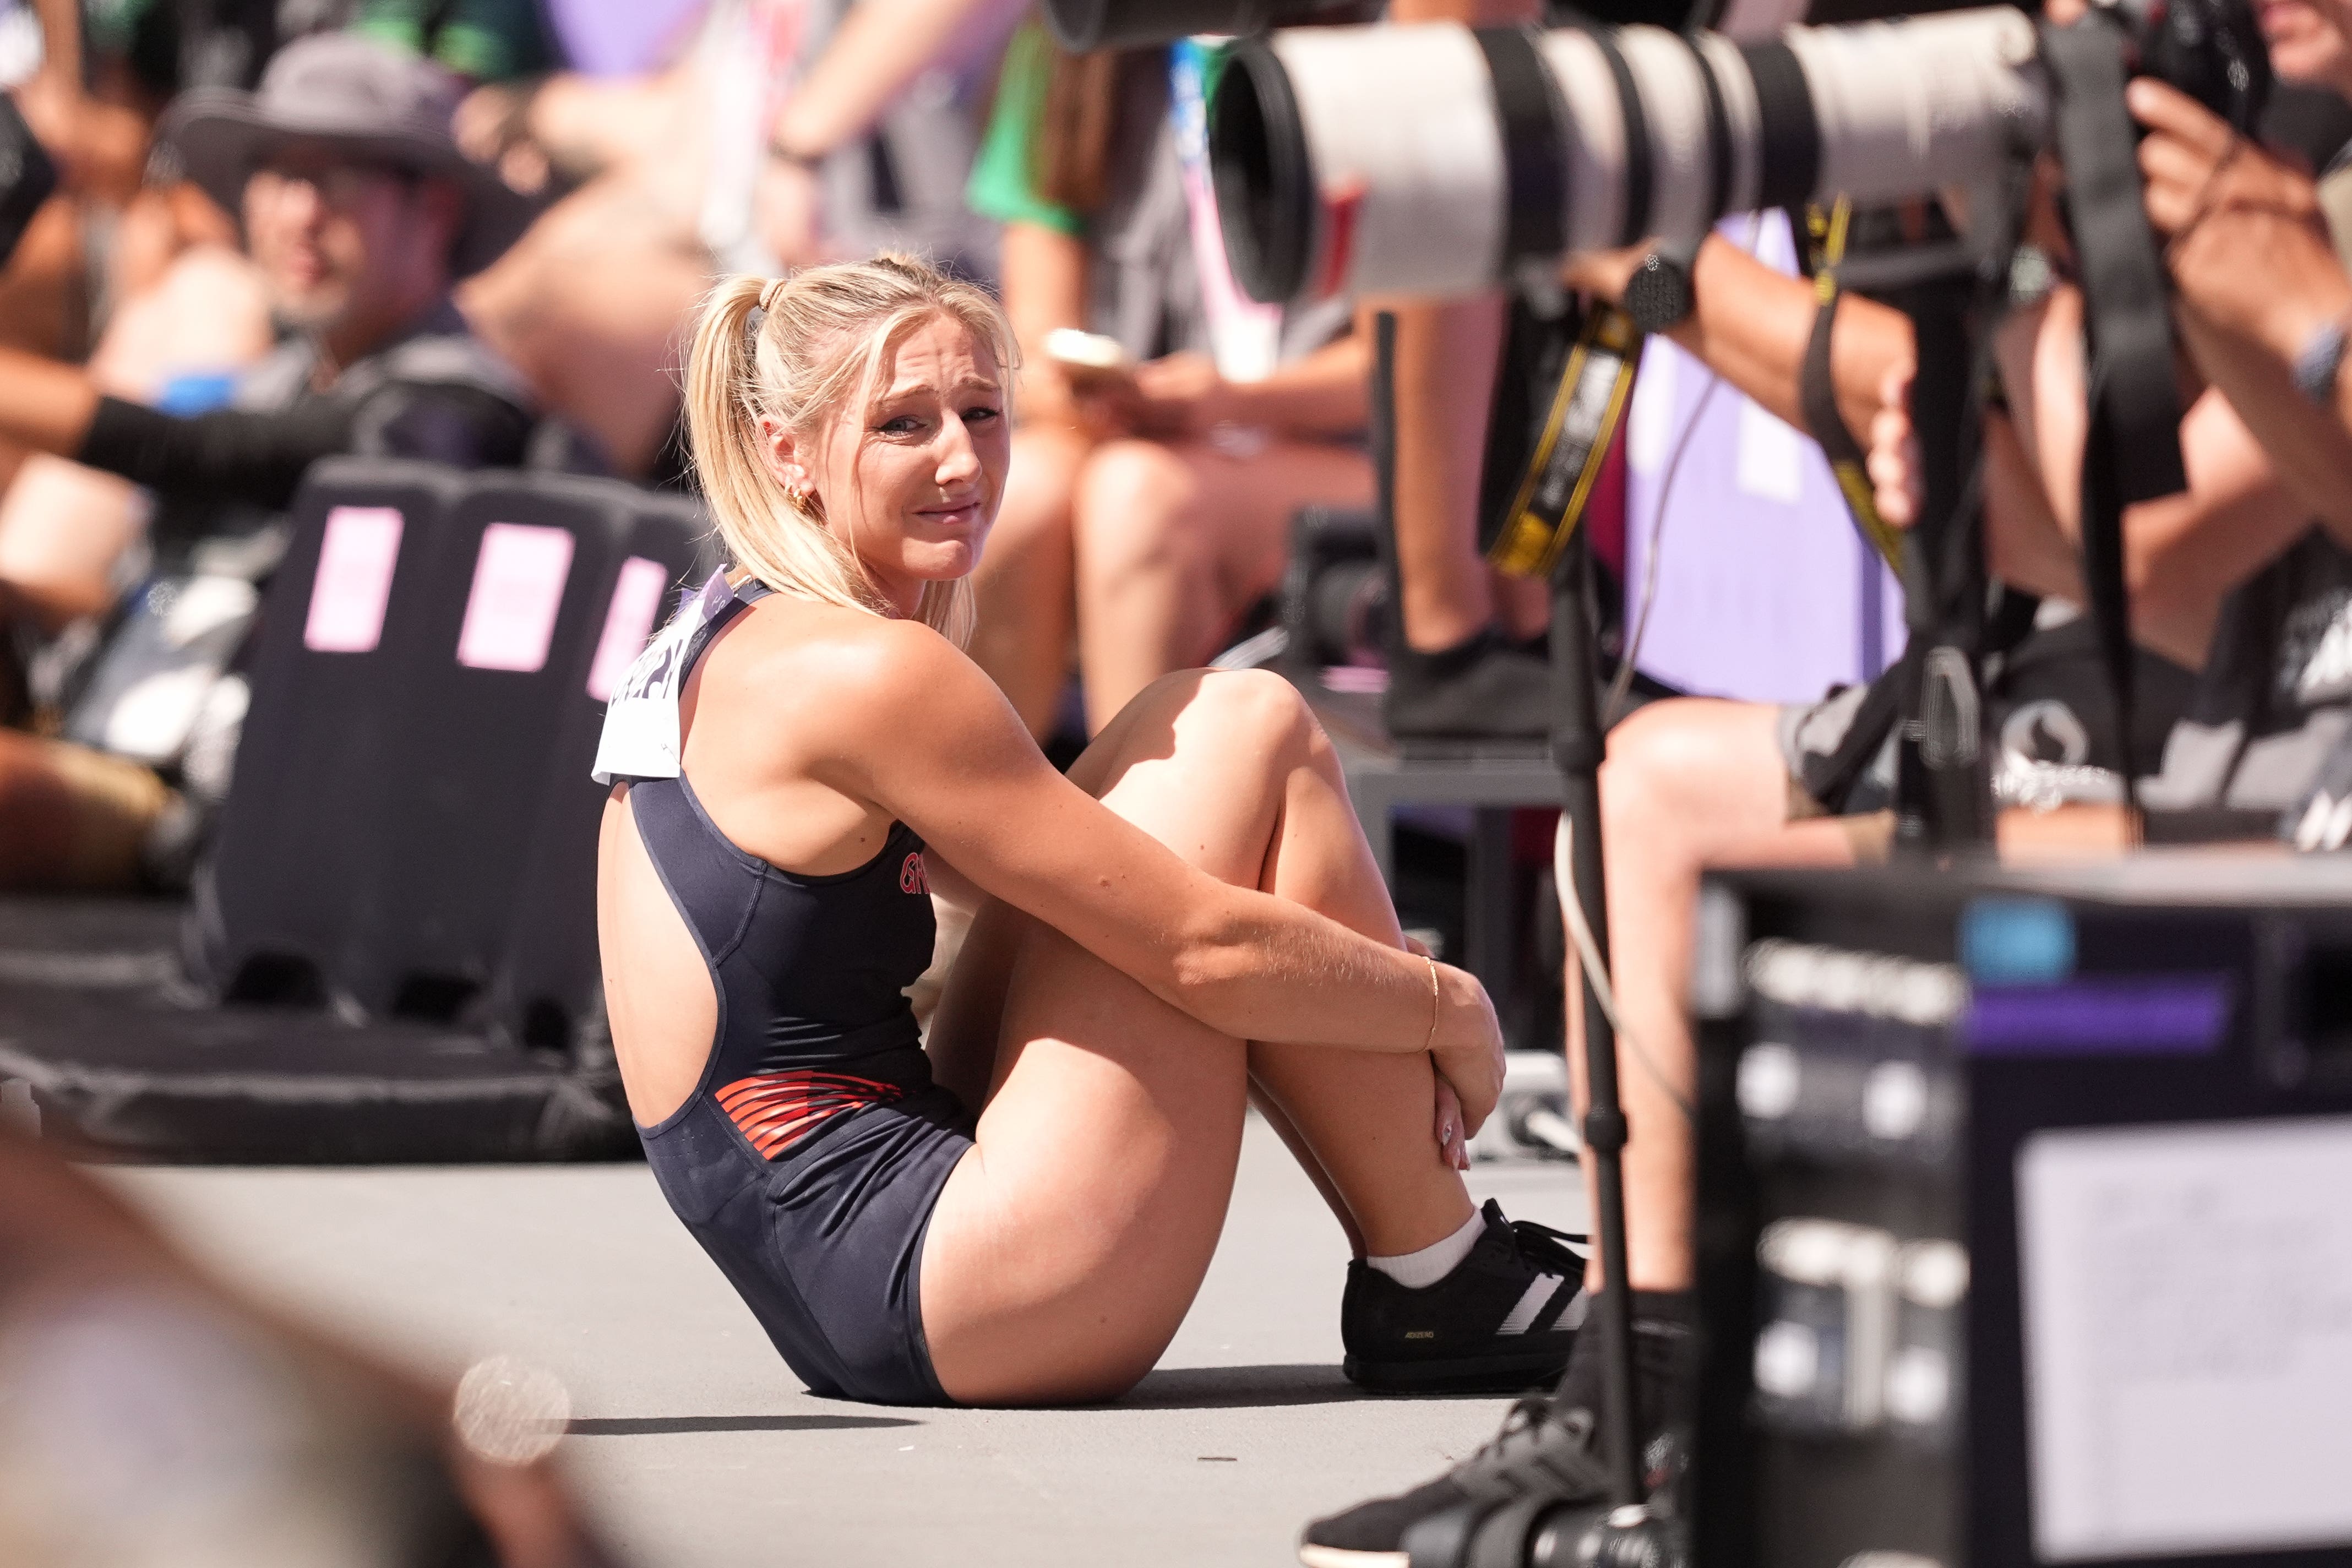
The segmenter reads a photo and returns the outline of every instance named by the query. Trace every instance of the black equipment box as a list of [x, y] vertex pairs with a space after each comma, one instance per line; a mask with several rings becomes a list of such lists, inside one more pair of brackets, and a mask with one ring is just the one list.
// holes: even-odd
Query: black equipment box
[[2352, 862], [2340, 858], [2161, 851], [2066, 868], [1727, 873], [1710, 878], [1701, 902], [1694, 999], [1700, 1020], [1698, 1283], [1705, 1359], [1689, 1499], [1694, 1560], [1705, 1568], [2000, 1568], [2032, 1563], [2352, 1563]]

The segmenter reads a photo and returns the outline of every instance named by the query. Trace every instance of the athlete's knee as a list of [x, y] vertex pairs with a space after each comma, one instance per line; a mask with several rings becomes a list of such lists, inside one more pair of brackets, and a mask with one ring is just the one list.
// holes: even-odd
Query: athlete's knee
[[1323, 741], [1320, 727], [1298, 689], [1281, 676], [1263, 669], [1192, 672], [1200, 685], [1191, 707], [1210, 721], [1218, 734], [1247, 742], [1256, 750], [1272, 753], [1312, 749]]

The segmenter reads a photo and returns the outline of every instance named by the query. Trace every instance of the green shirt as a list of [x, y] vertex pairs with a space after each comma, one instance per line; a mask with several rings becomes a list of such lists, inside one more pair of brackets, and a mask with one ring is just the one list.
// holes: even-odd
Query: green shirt
[[1035, 157], [1051, 62], [1050, 43], [1042, 26], [1034, 21], [1024, 24], [1009, 44], [1003, 64], [997, 95], [966, 192], [973, 211], [1002, 223], [1024, 223], [1049, 228], [1072, 237], [1085, 237], [1087, 225], [1083, 215], [1046, 199], [1035, 187]]

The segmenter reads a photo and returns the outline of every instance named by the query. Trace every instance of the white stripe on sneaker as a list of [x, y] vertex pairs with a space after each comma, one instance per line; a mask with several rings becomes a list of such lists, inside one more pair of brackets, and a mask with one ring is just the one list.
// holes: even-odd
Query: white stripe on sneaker
[[1526, 1332], [1551, 1300], [1558, 1289], [1566, 1283], [1563, 1276], [1546, 1272], [1532, 1281], [1496, 1331], [1499, 1335], [1514, 1335]]

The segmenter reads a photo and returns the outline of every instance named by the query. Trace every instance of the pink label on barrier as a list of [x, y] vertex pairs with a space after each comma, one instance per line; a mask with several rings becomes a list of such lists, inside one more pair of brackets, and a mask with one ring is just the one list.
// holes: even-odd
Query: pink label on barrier
[[305, 626], [304, 646], [316, 652], [366, 653], [377, 647], [397, 560], [404, 519], [398, 509], [344, 506], [331, 509], [327, 519]]
[[650, 637], [670, 578], [659, 562], [632, 556], [622, 566], [588, 678], [587, 693], [593, 700], [607, 701]]
[[560, 528], [494, 522], [485, 528], [457, 647], [457, 662], [469, 668], [530, 673], [545, 665], [574, 548], [572, 533]]

